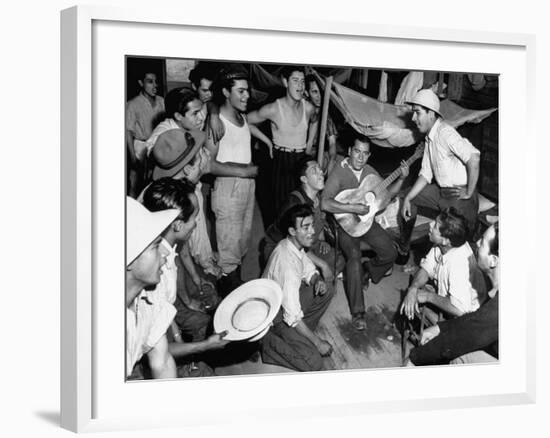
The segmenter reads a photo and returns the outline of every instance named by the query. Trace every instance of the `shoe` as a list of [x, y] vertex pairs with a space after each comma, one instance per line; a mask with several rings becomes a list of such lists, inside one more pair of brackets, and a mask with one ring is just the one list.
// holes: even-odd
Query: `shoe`
[[352, 325], [355, 330], [359, 331], [363, 331], [367, 328], [366, 317], [364, 312], [359, 312], [357, 313], [352, 315]]

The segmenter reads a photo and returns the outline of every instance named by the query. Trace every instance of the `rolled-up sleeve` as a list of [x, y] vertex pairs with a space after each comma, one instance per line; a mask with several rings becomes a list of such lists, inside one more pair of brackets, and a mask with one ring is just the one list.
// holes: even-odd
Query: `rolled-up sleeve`
[[476, 154], [480, 154], [480, 151], [472, 145], [470, 141], [463, 137], [455, 130], [451, 126], [446, 126], [442, 128], [440, 135], [440, 141], [444, 141], [448, 149], [455, 155], [464, 163], [467, 163], [470, 159], [472, 155]]
[[426, 256], [422, 259], [420, 263], [420, 267], [425, 270], [430, 278], [433, 279], [435, 278], [436, 274], [435, 270], [437, 265], [435, 253], [436, 250], [435, 247], [432, 247]]
[[467, 313], [477, 310], [480, 305], [476, 305], [474, 298], [472, 295], [472, 289], [469, 277], [469, 266], [467, 260], [455, 260], [450, 268], [449, 277], [449, 296], [451, 304], [462, 312]]
[[423, 177], [428, 183], [428, 184], [432, 182], [433, 177], [433, 173], [430, 161], [429, 153], [427, 145], [426, 146], [424, 152], [420, 170], [419, 175]]

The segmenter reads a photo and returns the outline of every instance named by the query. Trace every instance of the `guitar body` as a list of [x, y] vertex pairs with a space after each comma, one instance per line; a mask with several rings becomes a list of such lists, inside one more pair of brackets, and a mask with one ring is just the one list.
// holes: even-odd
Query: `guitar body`
[[379, 176], [372, 174], [366, 177], [356, 189], [348, 189], [341, 192], [335, 197], [335, 200], [347, 204], [354, 204], [361, 203], [370, 207], [369, 212], [365, 215], [358, 215], [354, 213], [335, 213], [334, 216], [337, 220], [342, 228], [350, 235], [354, 237], [359, 237], [365, 234], [371, 227], [375, 217], [379, 212], [383, 211], [390, 201], [390, 193], [385, 189], [379, 190], [375, 192], [374, 189], [383, 181]]

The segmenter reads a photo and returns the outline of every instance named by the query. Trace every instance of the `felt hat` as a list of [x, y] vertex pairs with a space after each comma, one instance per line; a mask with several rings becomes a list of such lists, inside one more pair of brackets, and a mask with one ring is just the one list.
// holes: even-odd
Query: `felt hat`
[[206, 138], [206, 134], [199, 130], [171, 129], [161, 134], [158, 138], [152, 150], [152, 154], [154, 158], [153, 181], [164, 177], [171, 177], [177, 174], [185, 165], [189, 163], [204, 144]]
[[171, 209], [155, 212], [151, 212], [136, 200], [130, 197], [126, 197], [126, 212], [127, 216], [126, 225], [126, 264], [127, 266], [135, 260], [147, 247], [153, 241], [179, 216], [181, 210], [175, 209]]
[[277, 314], [282, 302], [282, 291], [280, 287], [275, 281], [267, 279], [256, 279], [245, 283], [233, 291], [219, 304], [213, 319], [214, 328], [217, 334], [227, 330], [227, 334], [224, 339], [233, 341], [242, 340], [258, 340], [266, 334], [271, 323]]
[[440, 108], [440, 102], [437, 96], [432, 90], [428, 89], [423, 89], [418, 91], [416, 95], [409, 101], [405, 102], [408, 104], [413, 105], [413, 104], [420, 105], [428, 109], [433, 111], [441, 117]]

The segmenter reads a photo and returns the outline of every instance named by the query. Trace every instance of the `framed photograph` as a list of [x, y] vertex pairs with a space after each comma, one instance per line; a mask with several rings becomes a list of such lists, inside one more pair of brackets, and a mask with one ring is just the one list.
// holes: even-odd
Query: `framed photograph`
[[[264, 419], [367, 414], [374, 412], [530, 403], [535, 400], [533, 288], [524, 280], [532, 269], [527, 257], [512, 257], [518, 252], [530, 254], [534, 244], [517, 233], [534, 215], [527, 206], [534, 204], [534, 179], [524, 171], [535, 146], [532, 130], [534, 43], [533, 36], [365, 25], [361, 23], [290, 21], [269, 17], [249, 19], [236, 17], [229, 22], [214, 13], [207, 18], [192, 10], [148, 13], [132, 10], [78, 6], [63, 11], [61, 39], [62, 59], [62, 308], [61, 337], [62, 355], [61, 426], [76, 431], [201, 425], [207, 422], [221, 425], [237, 418]], [[209, 61], [219, 73], [227, 64], [238, 65], [248, 73], [250, 105], [259, 108], [273, 96], [265, 83], [271, 81], [284, 93], [278, 69], [288, 65], [308, 66], [305, 71], [315, 77], [321, 91], [330, 87], [328, 113], [337, 129], [339, 150], [345, 155], [349, 144], [343, 126], [372, 129], [351, 110], [373, 100], [386, 103], [388, 111], [399, 111], [395, 103], [403, 79], [411, 72], [422, 72], [419, 88], [430, 89], [442, 101], [460, 102], [455, 118], [463, 108], [471, 109], [469, 121], [485, 121], [482, 128], [460, 131], [463, 121], [455, 125], [464, 136], [488, 140], [481, 152], [479, 191], [489, 201], [497, 203], [501, 239], [500, 262], [499, 362], [459, 366], [403, 367], [393, 320], [382, 321], [375, 341], [399, 357], [367, 365], [361, 360], [351, 367], [345, 354], [339, 355], [325, 372], [279, 372], [268, 367], [262, 372], [239, 372], [230, 367], [213, 377], [129, 381], [126, 364], [126, 213], [125, 200], [129, 187], [127, 172], [126, 103], [143, 85], [142, 64], [146, 62], [157, 80], [155, 94], [162, 96], [189, 86], [192, 69]], [[385, 165], [384, 153], [393, 149], [414, 153], [413, 143], [391, 144], [387, 137], [374, 143], [374, 159]], [[468, 103], [473, 89], [484, 90], [485, 104], [476, 107]], [[260, 276], [260, 266], [240, 276], [245, 281]], [[371, 315], [370, 325], [385, 316], [380, 306]], [[398, 161], [379, 171], [384, 177], [400, 166]], [[259, 142], [255, 154], [269, 155], [268, 148]], [[264, 222], [278, 213], [258, 210]], [[350, 353], [351, 357], [371, 354], [359, 347]], [[341, 307], [347, 309], [341, 280], [339, 284]], [[330, 323], [320, 329], [327, 337], [331, 331]], [[327, 125], [319, 108], [320, 126]], [[142, 400], [155, 400], [153, 407]], [[341, 326], [339, 337], [346, 338]]]

